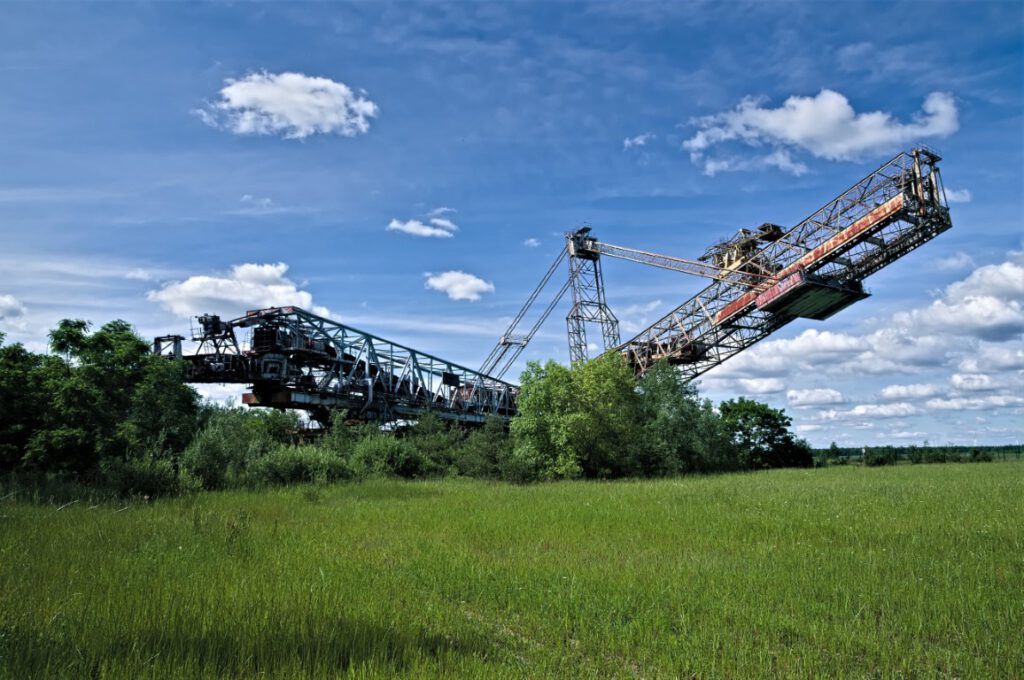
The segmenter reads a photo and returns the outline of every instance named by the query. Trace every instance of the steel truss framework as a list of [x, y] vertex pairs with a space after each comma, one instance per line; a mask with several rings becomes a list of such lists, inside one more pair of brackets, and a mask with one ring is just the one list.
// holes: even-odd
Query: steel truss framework
[[[567, 245], [569, 256], [569, 275], [568, 280], [572, 295], [572, 306], [566, 318], [570, 358], [572, 362], [584, 362], [588, 359], [587, 324], [595, 324], [600, 327], [603, 349], [619, 346], [620, 342], [618, 321], [607, 304], [599, 256], [577, 249], [573, 239], [569, 237]], [[580, 230], [585, 234], [590, 229]]]
[[[243, 397], [247, 405], [308, 410], [321, 423], [329, 422], [331, 410], [347, 409], [352, 419], [383, 422], [417, 417], [426, 411], [436, 412], [441, 418], [471, 423], [484, 421], [490, 414], [508, 418], [516, 412], [517, 387], [465, 367], [293, 307], [254, 310], [237, 319], [225, 322], [214, 316], [200, 317], [200, 329], [193, 339], [200, 343], [196, 353], [186, 357], [189, 383], [240, 383], [252, 385], [252, 392]], [[248, 349], [239, 344], [237, 332], [251, 328]]]
[[[516, 413], [518, 387], [501, 380], [568, 290], [572, 292], [572, 307], [567, 317], [571, 361], [587, 361], [587, 324], [599, 324], [605, 352], [619, 352], [640, 376], [661, 360], [677, 366], [691, 380], [801, 316], [821, 319], [866, 296], [861, 281], [951, 227], [935, 152], [921, 148], [900, 154], [788, 231], [770, 223], [743, 234], [741, 250], [729, 251], [731, 241], [716, 245], [698, 262], [598, 242], [586, 227], [566, 235], [566, 245], [481, 367], [476, 371], [293, 307], [261, 309], [227, 322], [214, 315], [202, 316], [192, 338], [200, 344], [193, 355], [183, 356], [180, 336], [164, 336], [154, 341], [154, 352], [186, 362], [189, 382], [249, 384], [253, 390], [244, 399], [248, 405], [308, 410], [320, 422], [327, 423], [333, 410], [346, 409], [354, 419], [383, 422], [415, 418], [427, 410], [464, 423], [480, 423], [492, 415], [508, 418]], [[632, 339], [620, 344], [617, 320], [607, 305], [600, 261], [602, 255], [709, 278], [712, 283]], [[527, 333], [519, 333], [519, 326], [566, 258], [570, 274]], [[247, 347], [238, 341], [240, 331], [251, 332]], [[808, 291], [826, 301], [806, 303]], [[742, 252], [740, 257], [719, 258], [725, 252]]]
[[757, 308], [756, 298], [798, 271], [808, 273], [835, 286], [854, 285], [952, 226], [937, 165], [940, 156], [923, 148], [900, 154], [759, 251], [752, 260], [771, 263], [777, 274], [752, 283], [739, 267], [732, 275], [719, 279], [630, 340], [613, 350], [621, 352], [639, 375], [645, 372], [656, 362], [663, 359], [677, 365], [691, 380], [797, 318]]

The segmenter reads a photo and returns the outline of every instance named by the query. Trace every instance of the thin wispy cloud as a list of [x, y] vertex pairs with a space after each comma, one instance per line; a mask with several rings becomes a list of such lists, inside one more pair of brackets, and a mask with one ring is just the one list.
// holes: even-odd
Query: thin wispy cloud
[[623, 150], [628, 150], [634, 148], [644, 147], [650, 141], [656, 138], [656, 135], [649, 133], [643, 133], [632, 137], [628, 137], [623, 140]]
[[387, 226], [385, 230], [404, 233], [414, 236], [428, 238], [449, 238], [453, 237], [453, 230], [438, 226], [432, 226], [416, 219], [404, 220], [392, 219]]

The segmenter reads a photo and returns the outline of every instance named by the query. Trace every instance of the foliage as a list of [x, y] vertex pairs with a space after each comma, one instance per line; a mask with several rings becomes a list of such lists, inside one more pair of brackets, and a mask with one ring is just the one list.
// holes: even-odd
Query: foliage
[[473, 430], [465, 438], [456, 451], [454, 465], [459, 475], [485, 479], [507, 479], [511, 481], [520, 481], [511, 465], [512, 450], [505, 421], [497, 416], [492, 416], [487, 419], [482, 427]]
[[762, 469], [784, 467], [809, 467], [813, 465], [813, 453], [805, 441], [795, 439], [789, 430], [792, 421], [783, 410], [774, 409], [765, 404], [742, 398], [723, 402], [720, 406], [721, 417], [732, 433], [733, 441], [740, 450], [742, 466], [747, 469]]
[[569, 478], [577, 476], [598, 477], [614, 477], [640, 473], [635, 456], [638, 445], [638, 428], [641, 418], [641, 400], [632, 374], [620, 355], [609, 355], [587, 363], [576, 363], [569, 369], [550, 361], [546, 365], [531, 362], [522, 377], [522, 386], [519, 398], [519, 413], [512, 423], [515, 456], [533, 466], [538, 477], [546, 479]]
[[167, 457], [179, 453], [190, 440], [198, 425], [198, 395], [181, 381], [180, 368], [151, 354], [147, 346], [125, 321], [111, 321], [92, 333], [84, 320], [62, 320], [50, 334], [51, 356], [28, 353], [20, 344], [0, 348], [0, 401], [11, 406], [0, 413], [0, 463], [5, 469], [28, 468], [46, 472], [65, 472], [83, 479], [100, 479], [103, 464], [148, 456]]
[[257, 416], [237, 408], [221, 408], [212, 414], [203, 430], [197, 434], [184, 454], [183, 463], [186, 469], [200, 479], [206, 489], [217, 489], [244, 482], [246, 469], [251, 462], [268, 454], [280, 441], [273, 438], [270, 433], [276, 427], [265, 425], [278, 418], [270, 414]]
[[105, 484], [119, 496], [143, 496], [151, 498], [167, 495], [174, 495], [183, 490], [183, 484], [178, 471], [168, 459], [149, 458], [127, 459], [109, 458], [101, 462], [101, 468]]
[[356, 442], [352, 456], [352, 467], [358, 474], [365, 475], [397, 476], [410, 479], [424, 476], [424, 460], [416, 449], [408, 440], [396, 437], [390, 433], [377, 432], [366, 436]]
[[348, 461], [332, 450], [321, 446], [299, 446], [279, 445], [253, 462], [247, 476], [252, 485], [281, 485], [305, 482], [335, 482], [352, 478], [353, 473]]

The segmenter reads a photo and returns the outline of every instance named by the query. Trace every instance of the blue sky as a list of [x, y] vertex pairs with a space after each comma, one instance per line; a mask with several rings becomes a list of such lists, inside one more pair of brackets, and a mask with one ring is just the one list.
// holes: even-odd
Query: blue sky
[[[231, 316], [247, 308], [292, 302], [322, 309], [343, 322], [473, 366], [480, 363], [563, 244], [561, 233], [587, 222], [604, 241], [695, 258], [713, 241], [766, 221], [792, 226], [903, 148], [922, 141], [940, 152], [955, 228], [867, 281], [873, 297], [824, 322], [798, 322], [704, 377], [703, 392], [716, 400], [745, 394], [785, 408], [811, 443], [959, 442], [1014, 443], [1023, 435], [1024, 231], [1024, 12], [1019, 3], [456, 3], [290, 3], [6, 4], [0, 34], [0, 332], [40, 350], [47, 330], [62, 317], [130, 320], [144, 336], [186, 330], [188, 314], [209, 311]], [[703, 281], [608, 260], [604, 273], [611, 303], [628, 335], [693, 295]], [[555, 314], [523, 358], [567, 360], [564, 309]]]

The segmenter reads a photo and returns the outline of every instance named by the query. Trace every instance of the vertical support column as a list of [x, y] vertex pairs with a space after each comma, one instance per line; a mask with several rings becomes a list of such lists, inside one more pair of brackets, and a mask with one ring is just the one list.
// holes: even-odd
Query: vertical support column
[[620, 344], [618, 321], [606, 303], [599, 253], [595, 251], [579, 249], [573, 235], [569, 235], [569, 278], [572, 295], [572, 307], [566, 318], [571, 362], [588, 361], [588, 355], [586, 326], [589, 322], [600, 324], [604, 351]]

